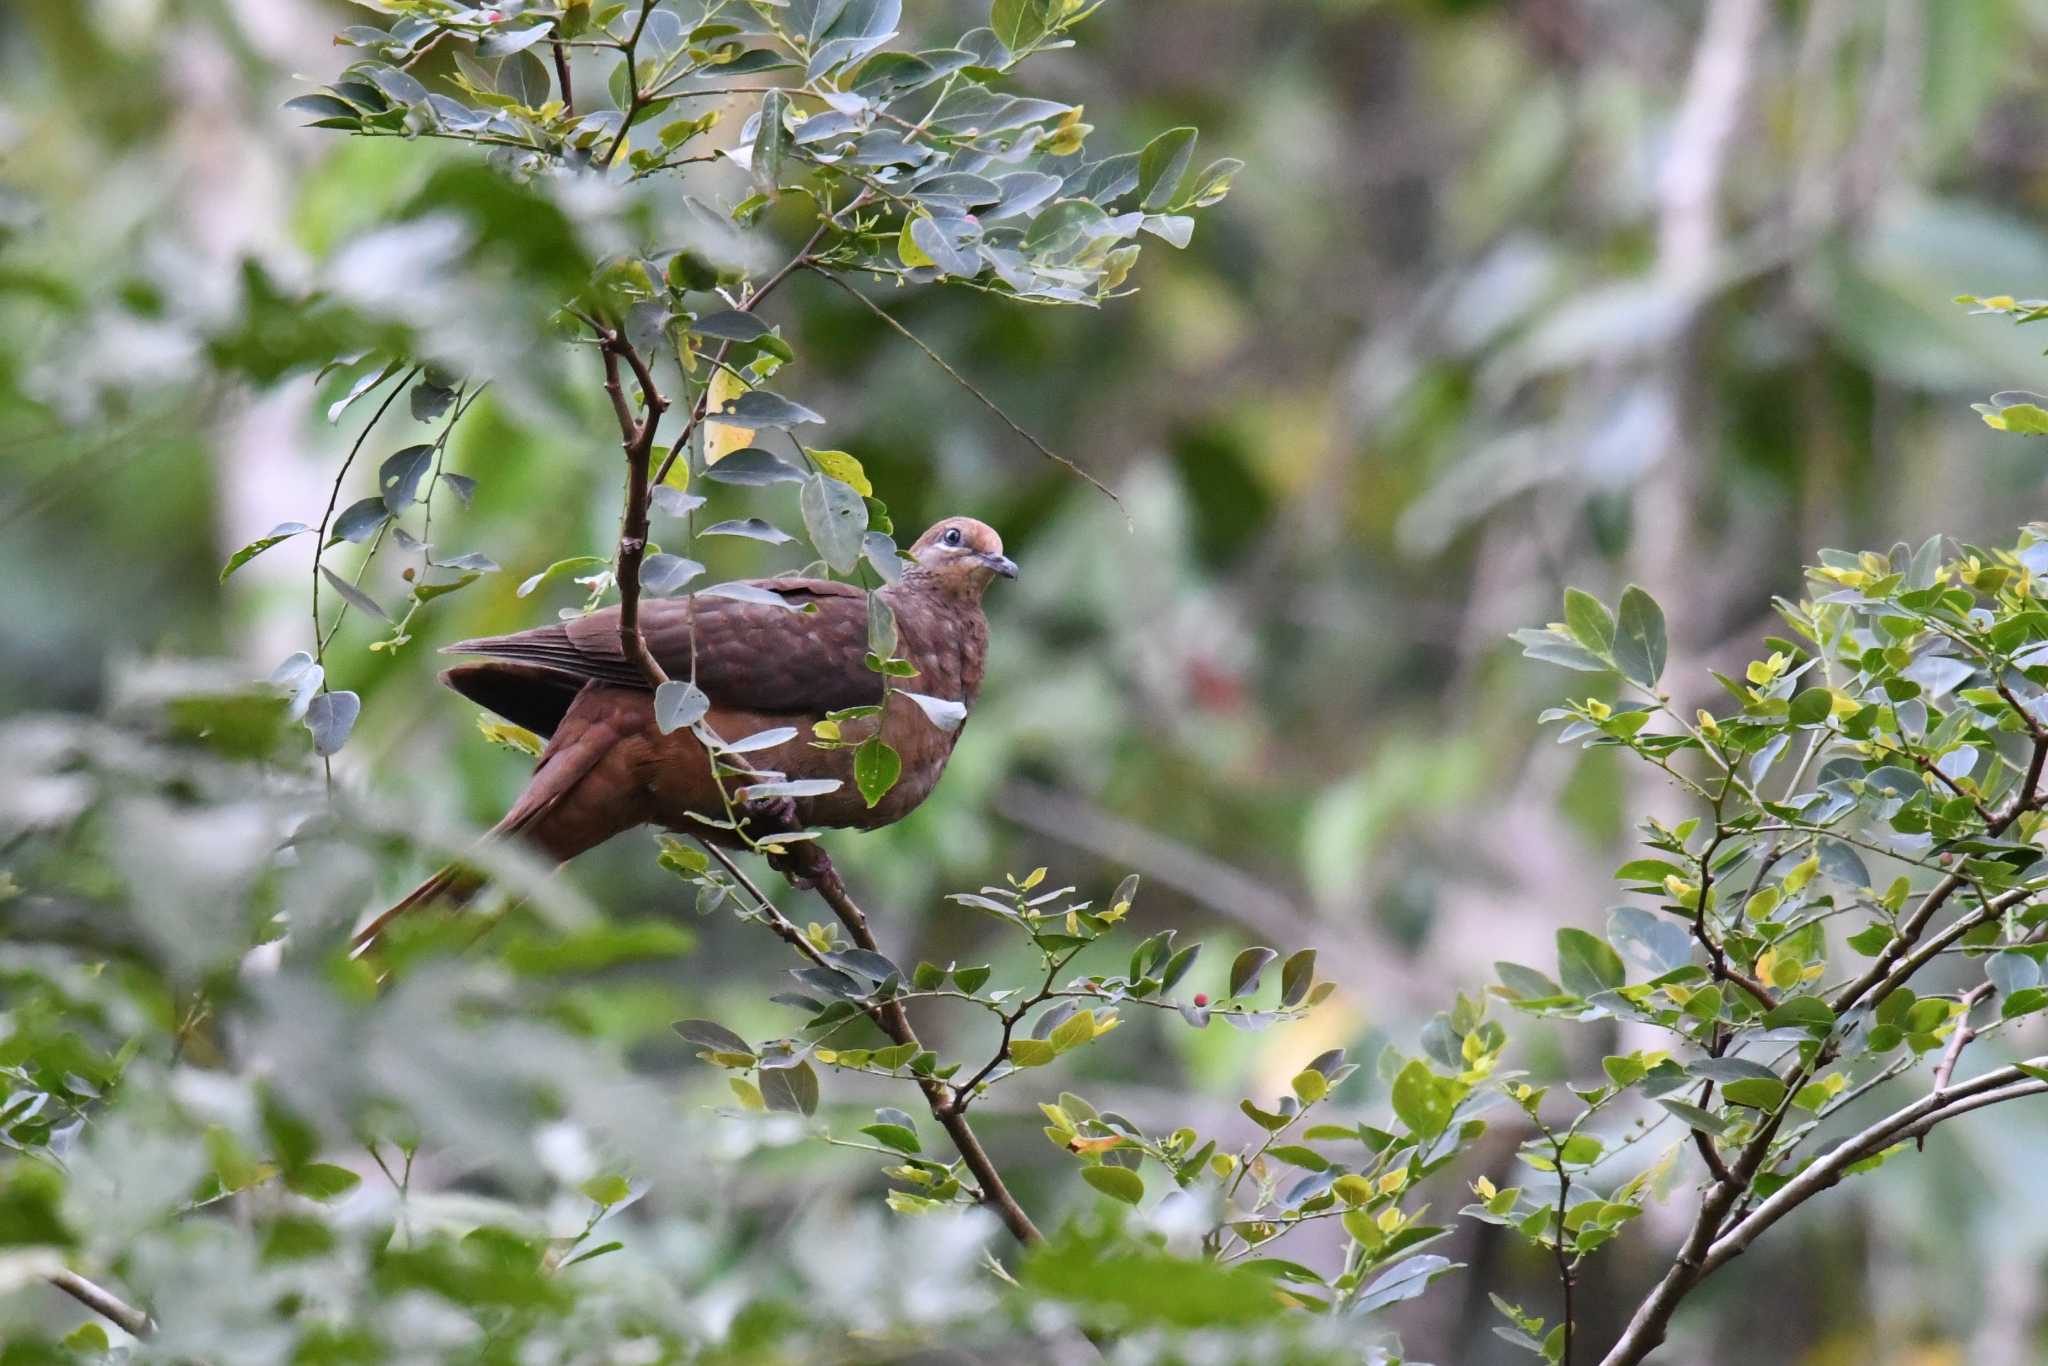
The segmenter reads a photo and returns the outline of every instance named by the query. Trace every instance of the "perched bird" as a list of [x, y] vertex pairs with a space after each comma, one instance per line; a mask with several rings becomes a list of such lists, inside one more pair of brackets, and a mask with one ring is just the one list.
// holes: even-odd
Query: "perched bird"
[[[896, 691], [880, 716], [845, 722], [840, 738], [853, 743], [879, 731], [901, 758], [900, 778], [872, 808], [854, 784], [852, 748], [815, 748], [811, 727], [835, 711], [883, 702], [885, 679], [869, 667], [869, 613], [864, 589], [838, 582], [792, 577], [751, 581], [799, 610], [713, 595], [646, 601], [640, 608], [641, 633], [652, 655], [672, 680], [693, 680], [711, 702], [703, 721], [726, 742], [792, 726], [794, 737], [740, 756], [748, 767], [800, 779], [838, 779], [837, 791], [742, 808], [751, 835], [825, 827], [875, 828], [901, 819], [930, 795], [961, 731], [935, 723], [920, 704]], [[650, 685], [622, 650], [617, 607], [514, 634], [459, 642], [445, 652], [487, 657], [446, 671], [441, 680], [472, 701], [549, 739], [527, 788], [490, 834], [517, 838], [556, 862], [567, 860], [625, 831], [648, 823], [726, 844], [741, 843], [735, 834], [694, 818], [725, 820], [728, 814], [705, 747], [690, 727], [659, 731]], [[936, 523], [915, 542], [899, 581], [876, 591], [895, 616], [898, 655], [918, 670], [898, 688], [971, 708], [982, 681], [989, 634], [980, 599], [991, 579], [1018, 574], [993, 528], [959, 516]], [[358, 932], [365, 945], [396, 915], [432, 900], [465, 901], [484, 885], [476, 871], [452, 864]]]

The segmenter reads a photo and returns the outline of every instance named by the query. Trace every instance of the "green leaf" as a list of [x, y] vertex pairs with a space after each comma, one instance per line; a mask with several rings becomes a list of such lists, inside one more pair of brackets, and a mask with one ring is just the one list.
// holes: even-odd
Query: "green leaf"
[[1394, 1304], [1418, 1298], [1434, 1279], [1455, 1269], [1459, 1266], [1438, 1255], [1425, 1253], [1400, 1262], [1372, 1281], [1352, 1304], [1351, 1309], [1354, 1314], [1367, 1314]]
[[1410, 1131], [1425, 1139], [1434, 1139], [1447, 1128], [1456, 1103], [1455, 1086], [1435, 1076], [1423, 1062], [1413, 1059], [1398, 1073], [1393, 1084], [1391, 1099], [1395, 1115]]
[[1614, 660], [1625, 677], [1645, 687], [1654, 687], [1663, 672], [1667, 657], [1666, 627], [1662, 610], [1650, 595], [1632, 584], [1620, 598], [1618, 626], [1614, 641]]
[[627, 1199], [631, 1192], [630, 1184], [623, 1176], [615, 1174], [604, 1174], [585, 1180], [578, 1189], [596, 1204], [609, 1208]]
[[1603, 940], [1583, 930], [1570, 927], [1556, 931], [1560, 982], [1566, 992], [1585, 998], [1622, 986], [1626, 979], [1625, 968], [1618, 954]]
[[668, 680], [656, 689], [653, 706], [658, 729], [663, 735], [694, 725], [708, 714], [711, 705], [709, 697], [695, 684], [687, 680]]
[[514, 592], [516, 597], [524, 599], [549, 580], [559, 575], [590, 569], [605, 567], [609, 562], [599, 557], [586, 555], [557, 560], [545, 569], [523, 581]]
[[753, 1047], [747, 1040], [730, 1030], [712, 1021], [701, 1019], [686, 1019], [673, 1022], [672, 1029], [685, 1040], [714, 1052], [753, 1055]]
[[[1299, 1145], [1278, 1145], [1267, 1150], [1267, 1155], [1275, 1160], [1311, 1171], [1318, 1172], [1328, 1170], [1331, 1164], [1327, 1158], [1313, 1149]], [[1320, 1075], [1312, 1073], [1307, 1075]]]
[[320, 571], [329, 588], [339, 596], [349, 605], [389, 623], [395, 619], [371, 596], [323, 564]]
[[1775, 1078], [1749, 1078], [1727, 1083], [1723, 1086], [1723, 1094], [1730, 1103], [1765, 1111], [1774, 1111], [1783, 1100], [1787, 1089], [1783, 1082]]
[[809, 1116], [815, 1114], [819, 1101], [819, 1085], [817, 1077], [808, 1061], [800, 1061], [790, 1068], [761, 1068], [759, 1085], [763, 1099], [770, 1110]]
[[1715, 1137], [1725, 1136], [1730, 1130], [1729, 1122], [1698, 1106], [1685, 1102], [1660, 1097], [1658, 1103], [1693, 1129], [1701, 1131]]
[[1229, 976], [1229, 995], [1234, 997], [1256, 990], [1263, 971], [1278, 955], [1271, 949], [1260, 946], [1254, 946], [1241, 951], [1234, 961]]
[[1191, 159], [1198, 135], [1196, 128], [1184, 126], [1171, 129], [1158, 135], [1141, 151], [1139, 159], [1137, 194], [1140, 208], [1148, 212], [1157, 212], [1171, 207]]
[[360, 699], [353, 691], [334, 691], [316, 695], [308, 705], [303, 721], [312, 738], [315, 754], [325, 758], [337, 753], [345, 744], [360, 713]]
[[800, 505], [806, 531], [820, 555], [837, 573], [850, 575], [862, 556], [862, 540], [868, 525], [867, 503], [855, 488], [836, 478], [817, 474], [805, 480], [800, 497]]
[[1561, 1158], [1565, 1164], [1575, 1166], [1586, 1166], [1598, 1161], [1604, 1149], [1602, 1142], [1591, 1135], [1579, 1134], [1567, 1139], [1561, 1148]]
[[1615, 666], [1588, 651], [1575, 640], [1561, 633], [1543, 629], [1522, 629], [1511, 633], [1511, 638], [1521, 645], [1526, 657], [1584, 672], [1607, 673]]
[[1053, 1044], [1045, 1040], [1027, 1039], [1014, 1039], [1010, 1046], [1010, 1056], [1013, 1063], [1020, 1068], [1041, 1066], [1051, 1062], [1057, 1055], [1057, 1050]]
[[1567, 626], [1575, 640], [1591, 653], [1603, 657], [1611, 656], [1615, 638], [1615, 621], [1605, 605], [1591, 595], [1575, 588], [1567, 588], [1563, 596]]
[[1797, 726], [1810, 726], [1825, 722], [1832, 712], [1833, 696], [1829, 689], [1822, 687], [1812, 687], [1799, 692], [1790, 702], [1787, 717], [1790, 723]]
[[774, 89], [764, 97], [750, 163], [750, 171], [758, 191], [765, 195], [775, 194], [784, 157], [791, 141], [785, 122], [788, 97], [779, 89]]
[[855, 752], [854, 767], [856, 785], [869, 808], [876, 806], [896, 784], [902, 772], [902, 760], [896, 750], [881, 739], [878, 732], [861, 743]]
[[865, 1126], [859, 1131], [873, 1138], [879, 1143], [896, 1151], [913, 1155], [921, 1152], [921, 1142], [913, 1129], [900, 1124], [882, 1122]]
[[1312, 948], [1300, 950], [1288, 957], [1282, 967], [1280, 1005], [1285, 1008], [1293, 1007], [1306, 997], [1313, 983], [1317, 951]]
[[347, 1168], [325, 1163], [309, 1163], [286, 1172], [284, 1178], [285, 1185], [295, 1193], [314, 1200], [325, 1201], [336, 1199], [346, 1194], [361, 1183], [361, 1176]]
[[1085, 1168], [1082, 1174], [1085, 1181], [1094, 1188], [1126, 1204], [1137, 1206], [1142, 1200], [1145, 1193], [1144, 1182], [1138, 1173], [1126, 1167], [1099, 1165]]
[[1835, 1014], [1825, 1001], [1813, 996], [1798, 996], [1785, 999], [1766, 1013], [1764, 1022], [1767, 1028], [1801, 1027], [1824, 1034], [1833, 1028], [1836, 1020]]
[[1169, 958], [1161, 975], [1161, 991], [1169, 991], [1182, 980], [1193, 965], [1203, 946], [1199, 942], [1181, 948]]
[[994, 0], [991, 11], [989, 26], [1006, 47], [1014, 54], [1021, 53], [1032, 47], [1050, 30], [1054, 0]]
[[219, 582], [223, 582], [239, 568], [264, 551], [309, 529], [305, 523], [289, 521], [276, 525], [264, 536], [246, 545], [234, 553], [220, 572]]
[[420, 483], [431, 469], [434, 458], [434, 446], [419, 444], [404, 449], [387, 458], [380, 467], [378, 481], [380, 494], [388, 510], [395, 516], [404, 512], [416, 501]]

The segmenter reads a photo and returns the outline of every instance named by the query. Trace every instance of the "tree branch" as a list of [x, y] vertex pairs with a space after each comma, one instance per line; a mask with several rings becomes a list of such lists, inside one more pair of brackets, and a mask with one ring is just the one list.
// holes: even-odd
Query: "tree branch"
[[72, 1271], [65, 1269], [47, 1275], [49, 1283], [115, 1324], [134, 1337], [140, 1338], [148, 1335], [154, 1328], [153, 1321], [145, 1311], [130, 1305], [111, 1292]]
[[567, 48], [561, 39], [555, 37], [551, 42], [553, 60], [558, 79], [565, 115], [572, 118], [576, 114], [575, 102]]
[[1969, 1013], [1993, 992], [1995, 984], [1987, 979], [1961, 997], [1962, 1014], [1935, 1070], [1932, 1084], [1934, 1093], [1939, 1094], [1947, 1090], [1964, 1049], [1976, 1038], [1976, 1031], [1969, 1025]]
[[1100, 491], [1122, 510], [1124, 506], [1119, 496], [1097, 477], [1071, 460], [1056, 453], [1014, 420], [998, 405], [893, 316], [851, 284], [818, 262], [805, 258], [803, 264], [848, 294], [921, 351], [949, 377], [971, 395], [1042, 456], [1063, 467]]
[[[751, 313], [775, 289], [795, 272], [831, 228], [831, 222], [822, 222], [794, 257], [773, 273], [734, 307], [736, 312]], [[653, 483], [658, 485], [664, 481], [679, 455], [688, 449], [691, 438], [705, 416], [709, 397], [708, 383], [695, 401], [689, 416], [669, 452], [653, 475]], [[731, 343], [723, 341], [714, 360], [714, 365], [722, 365]]]
[[[656, 384], [648, 364], [619, 328], [588, 319], [597, 330], [606, 377], [605, 387], [615, 410], [627, 463], [627, 488], [614, 574], [621, 602], [618, 632], [624, 658], [633, 662], [651, 689], [670, 681], [647, 647], [639, 625], [640, 572], [648, 541], [651, 454], [659, 423], [669, 405]], [[623, 391], [620, 366], [622, 360], [632, 369], [641, 389], [644, 420], [636, 418]]]
[[[1906, 957], [1942, 905], [1965, 882], [1960, 870], [1946, 875], [1926, 895], [1865, 972], [1844, 987], [1830, 1003], [1838, 1015], [1856, 1003], [1877, 987], [1880, 1000], [1929, 958], [1926, 952], [1913, 956], [1898, 974], [1893, 969]], [[1994, 838], [2003, 833], [2023, 813], [2039, 805], [2042, 771], [2048, 760], [2048, 735], [2037, 736], [2026, 774], [2002, 812], [1986, 826], [1987, 834]], [[1944, 944], [1963, 931], [1953, 926], [1933, 943]], [[1992, 903], [1987, 903], [1984, 914], [1989, 914]]]
[[[1700, 1270], [1701, 1280], [1745, 1250], [1762, 1232], [1812, 1197], [1838, 1183], [1849, 1166], [1896, 1143], [1923, 1135], [1941, 1122], [1985, 1106], [2048, 1091], [2048, 1082], [2029, 1077], [2014, 1066], [1988, 1072], [1944, 1091], [1938, 1090], [1879, 1120], [1812, 1163], [1715, 1242]], [[2030, 1066], [2048, 1065], [2048, 1057], [2031, 1060]]]
[[[1622, 1336], [1602, 1361], [1602, 1366], [1637, 1366], [1662, 1342], [1678, 1303], [1700, 1282], [1745, 1250], [1760, 1234], [1809, 1199], [1838, 1182], [1849, 1166], [1895, 1143], [1920, 1136], [1947, 1119], [2006, 1100], [2048, 1091], [2048, 1083], [2029, 1077], [2015, 1066], [1986, 1073], [1943, 1091], [1938, 1090], [1872, 1124], [1808, 1166], [1716, 1239], [1715, 1226], [1753, 1179], [1784, 1112], [1783, 1106], [1744, 1152], [1735, 1174], [1738, 1186], [1718, 1186], [1708, 1197], [1677, 1260], [1638, 1310]], [[2029, 1060], [2029, 1066], [2048, 1065], [2048, 1057]]]
[[[958, 1093], [936, 1078], [918, 1078], [931, 1114], [946, 1132], [979, 1185], [982, 1203], [994, 1210], [1019, 1242], [1028, 1245], [1042, 1241], [1041, 1233], [1013, 1195], [967, 1121]], [[879, 946], [860, 907], [854, 902], [826, 852], [813, 840], [797, 846], [795, 867], [830, 907], [859, 947], [879, 954]], [[878, 1024], [895, 1043], [921, 1046], [901, 1003], [893, 999], [880, 1003], [874, 1013]]]

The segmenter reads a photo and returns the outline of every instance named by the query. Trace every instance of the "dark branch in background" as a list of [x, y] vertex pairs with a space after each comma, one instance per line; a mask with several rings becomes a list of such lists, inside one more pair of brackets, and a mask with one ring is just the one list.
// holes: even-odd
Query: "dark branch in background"
[[150, 1333], [154, 1325], [147, 1313], [128, 1304], [106, 1289], [69, 1270], [61, 1270], [47, 1276], [49, 1283], [115, 1324], [134, 1337], [141, 1338]]
[[851, 284], [815, 260], [804, 259], [804, 265], [848, 294], [921, 351], [949, 377], [998, 417], [1016, 434], [1040, 454], [1082, 479], [1110, 498], [1121, 510], [1123, 505], [1118, 495], [1098, 478], [1071, 460], [1053, 451], [1013, 419], [998, 405], [893, 316]]

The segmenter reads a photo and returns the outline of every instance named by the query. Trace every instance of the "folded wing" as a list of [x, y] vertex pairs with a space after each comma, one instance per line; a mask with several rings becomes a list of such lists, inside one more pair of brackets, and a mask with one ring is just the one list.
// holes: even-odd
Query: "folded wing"
[[[716, 706], [773, 714], [806, 715], [881, 701], [882, 678], [866, 667], [867, 623], [865, 593], [852, 585], [809, 579], [754, 580], [750, 587], [769, 590], [798, 610], [718, 596], [654, 600], [641, 605], [642, 633], [655, 659], [673, 679], [694, 679]], [[492, 662], [450, 669], [443, 680], [475, 702], [543, 734], [550, 733], [578, 689], [591, 680], [634, 689], [647, 687], [637, 669], [626, 660], [618, 638], [617, 607], [510, 635], [463, 641], [445, 648], [446, 653], [482, 655]]]

